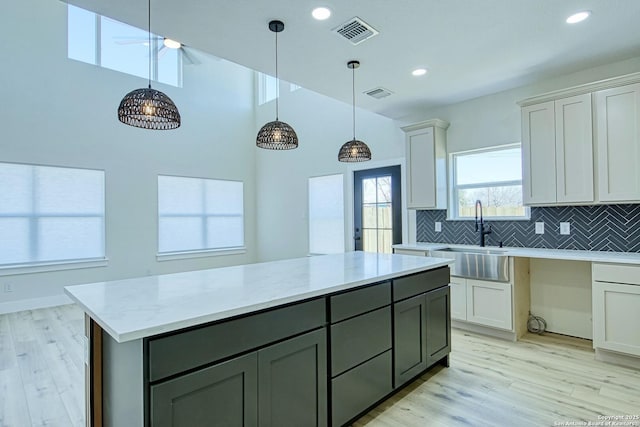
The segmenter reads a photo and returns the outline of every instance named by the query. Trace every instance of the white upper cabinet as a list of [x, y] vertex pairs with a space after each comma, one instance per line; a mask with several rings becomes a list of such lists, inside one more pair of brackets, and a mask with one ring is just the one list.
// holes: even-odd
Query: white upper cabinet
[[595, 92], [596, 118], [596, 136], [598, 152], [598, 193], [600, 202], [632, 202], [640, 200], [640, 84], [633, 84]]
[[446, 130], [449, 124], [443, 120], [434, 119], [401, 128], [406, 132], [407, 208], [412, 209], [447, 209], [447, 173], [446, 150]]
[[593, 183], [593, 151], [591, 97], [590, 93], [526, 106], [522, 110], [523, 195], [525, 205], [545, 205], [594, 202]]

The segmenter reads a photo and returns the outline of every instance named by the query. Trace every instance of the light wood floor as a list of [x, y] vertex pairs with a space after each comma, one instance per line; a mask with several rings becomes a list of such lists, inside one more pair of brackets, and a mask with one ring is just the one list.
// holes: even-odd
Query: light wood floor
[[[437, 367], [363, 417], [354, 425], [371, 427], [536, 426], [553, 426], [560, 422], [597, 421], [599, 415], [640, 415], [640, 371], [624, 368], [595, 361], [590, 341], [551, 335], [542, 336], [528, 335], [517, 344], [454, 330], [452, 334], [451, 368]], [[83, 314], [76, 306], [68, 305], [53, 308], [0, 315], [0, 427], [55, 426], [82, 426], [84, 417], [83, 350]], [[626, 425], [640, 426], [640, 419]]]

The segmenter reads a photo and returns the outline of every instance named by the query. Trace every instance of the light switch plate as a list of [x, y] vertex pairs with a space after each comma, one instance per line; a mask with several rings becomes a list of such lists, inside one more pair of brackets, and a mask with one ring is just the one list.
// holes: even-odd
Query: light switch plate
[[440, 222], [435, 222], [435, 232], [441, 232], [442, 230], [442, 223]]
[[568, 222], [561, 222], [560, 225], [560, 234], [563, 235], [570, 235], [570, 223]]
[[544, 234], [544, 222], [536, 222], [535, 225], [535, 234]]

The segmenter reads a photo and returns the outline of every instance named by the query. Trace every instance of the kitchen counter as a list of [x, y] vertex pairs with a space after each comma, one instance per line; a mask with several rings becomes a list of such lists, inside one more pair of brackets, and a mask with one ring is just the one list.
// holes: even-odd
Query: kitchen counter
[[332, 293], [379, 281], [449, 265], [453, 261], [437, 258], [355, 252], [340, 254], [319, 256], [196, 271], [103, 282], [65, 287], [65, 292], [104, 330], [119, 343], [125, 342], [232, 317]]
[[[574, 250], [554, 249], [505, 247], [501, 248], [493, 246], [487, 246], [486, 249], [490, 249], [503, 250], [506, 255], [515, 257], [549, 259], [573, 261], [602, 262], [608, 263], [631, 264], [635, 264], [640, 265], [640, 253], [619, 252], [597, 251]], [[468, 248], [479, 248], [479, 246], [450, 244], [444, 243], [416, 243], [412, 244], [401, 244], [393, 245], [393, 249], [416, 250], [426, 251], [431, 250], [436, 250], [449, 247]]]

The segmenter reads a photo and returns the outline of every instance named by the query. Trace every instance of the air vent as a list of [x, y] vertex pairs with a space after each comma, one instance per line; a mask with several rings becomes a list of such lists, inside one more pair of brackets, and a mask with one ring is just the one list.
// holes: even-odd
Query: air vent
[[350, 41], [354, 46], [378, 34], [378, 31], [366, 23], [358, 17], [354, 17], [343, 24], [333, 29], [333, 31]]
[[384, 98], [391, 95], [392, 93], [391, 91], [382, 87], [377, 87], [379, 88], [372, 89], [364, 92], [364, 94], [368, 95], [374, 98], [379, 99]]

